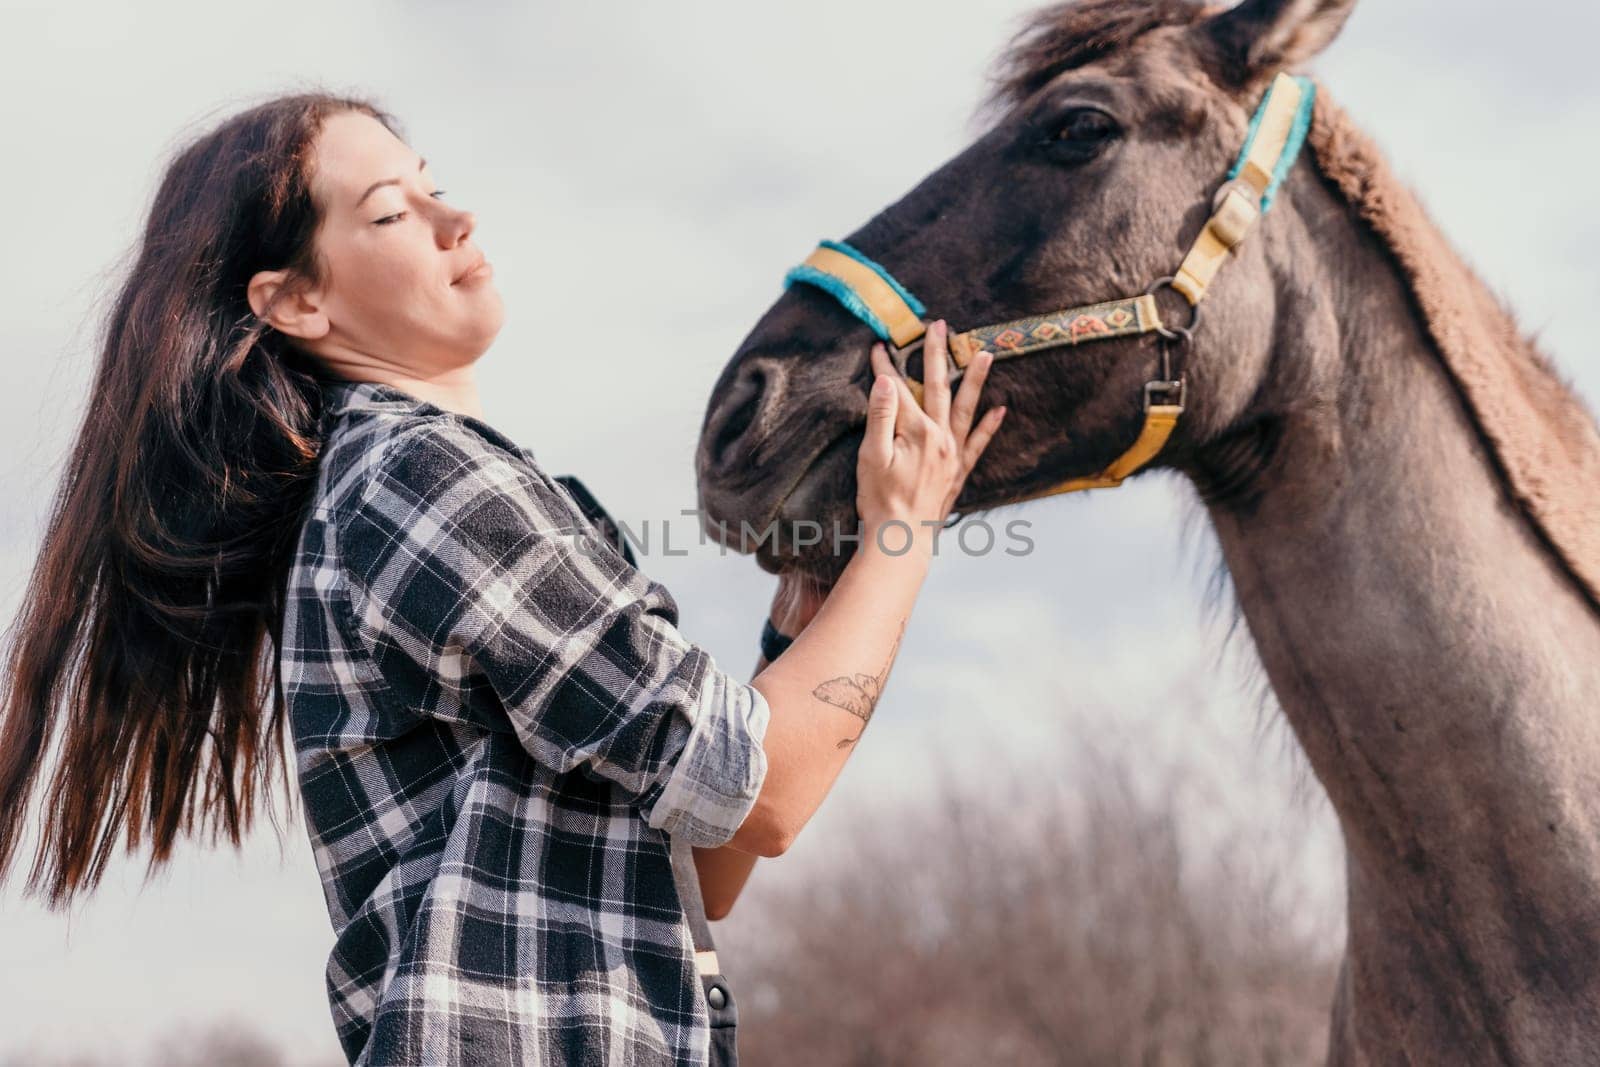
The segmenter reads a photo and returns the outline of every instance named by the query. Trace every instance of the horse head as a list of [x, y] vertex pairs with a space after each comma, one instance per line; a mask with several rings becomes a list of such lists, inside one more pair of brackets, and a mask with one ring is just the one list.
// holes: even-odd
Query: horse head
[[[1227, 491], [1229, 446], [1289, 383], [1271, 375], [1279, 288], [1291, 280], [1289, 243], [1305, 240], [1303, 228], [1263, 217], [1250, 240], [1224, 247], [1209, 268], [1222, 270], [1204, 305], [1173, 278], [1207, 240], [1229, 227], [1221, 193], [1257, 134], [1263, 104], [1285, 71], [1315, 55], [1337, 35], [1355, 0], [1251, 0], [1225, 11], [1176, 0], [1083, 0], [1037, 12], [1000, 58], [991, 122], [981, 136], [839, 244], [955, 333], [1148, 294], [1160, 326], [1123, 333], [1080, 318], [1082, 328], [1111, 334], [1085, 345], [1064, 337], [992, 366], [983, 404], [1007, 406], [1008, 418], [965, 484], [956, 508], [964, 514], [1025, 499], [1114, 465], [1149, 428], [1149, 383], [1182, 378], [1182, 412], [1140, 469], [1176, 468], [1211, 493]], [[727, 544], [749, 548], [739, 531], [813, 521], [825, 529], [855, 529], [855, 465], [872, 377], [868, 350], [884, 331], [839, 294], [813, 284], [792, 284], [759, 320], [722, 371], [707, 405], [696, 457], [703, 523]], [[847, 559], [822, 542], [798, 547], [781, 539], [754, 548], [763, 569], [836, 574]], [[903, 364], [914, 381], [920, 376], [920, 355], [911, 353]], [[1251, 195], [1238, 198], [1251, 211], [1269, 204]], [[1037, 328], [1073, 332], [1073, 319]]]

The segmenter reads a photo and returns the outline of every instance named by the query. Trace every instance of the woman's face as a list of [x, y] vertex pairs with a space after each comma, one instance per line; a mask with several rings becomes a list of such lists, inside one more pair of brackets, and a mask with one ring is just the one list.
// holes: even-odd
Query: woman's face
[[503, 324], [504, 308], [489, 266], [472, 238], [476, 216], [447, 202], [433, 180], [431, 167], [376, 119], [362, 112], [347, 111], [328, 116], [312, 150], [312, 193], [324, 215], [314, 241], [325, 272], [323, 284], [307, 296], [317, 312], [306, 319], [308, 335], [301, 342], [346, 377], [360, 377], [377, 367], [418, 379], [432, 379], [473, 363], [489, 346]]

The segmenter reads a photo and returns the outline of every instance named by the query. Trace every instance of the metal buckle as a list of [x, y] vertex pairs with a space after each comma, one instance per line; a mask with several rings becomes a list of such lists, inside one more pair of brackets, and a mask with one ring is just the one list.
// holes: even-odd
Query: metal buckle
[[1259, 205], [1261, 193], [1243, 177], [1239, 176], [1223, 182], [1214, 193], [1211, 208], [1212, 213], [1216, 213], [1220, 209], [1230, 193], [1237, 189], [1253, 204]]
[[1176, 406], [1180, 411], [1184, 408], [1185, 378], [1180, 378], [1176, 380], [1152, 380], [1147, 382], [1144, 387], [1144, 410], [1148, 411], [1153, 404], [1153, 394], [1160, 393], [1172, 396], [1171, 406]]
[[902, 377], [910, 378], [908, 368], [910, 355], [923, 347], [926, 336], [926, 327], [924, 333], [903, 347], [896, 346], [892, 340], [884, 340], [883, 342], [892, 362], [899, 371]]
[[[891, 360], [904, 379], [911, 380], [909, 373], [909, 359], [912, 354], [923, 349], [926, 338], [927, 323], [924, 321], [924, 333], [901, 348], [888, 340], [883, 342]], [[964, 374], [964, 368], [957, 364], [947, 344], [946, 349], [946, 361], [949, 383], [953, 388]], [[926, 384], [926, 367], [924, 367], [923, 376], [918, 384]]]

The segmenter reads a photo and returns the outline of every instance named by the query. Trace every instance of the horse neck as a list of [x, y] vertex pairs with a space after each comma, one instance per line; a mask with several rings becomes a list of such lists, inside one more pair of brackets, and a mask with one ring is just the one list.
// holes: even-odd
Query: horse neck
[[1207, 504], [1240, 606], [1275, 694], [1338, 814], [1347, 846], [1350, 918], [1348, 953], [1339, 999], [1345, 1021], [1362, 1021], [1336, 1038], [1437, 1051], [1445, 1039], [1506, 1054], [1572, 1051], [1572, 1001], [1600, 995], [1600, 885], [1600, 629], [1595, 613], [1510, 501], [1427, 335], [1392, 258], [1307, 167], [1287, 186], [1294, 212], [1267, 253], [1278, 275], [1280, 341], [1274, 362], [1315, 391], [1282, 401], [1283, 435], [1249, 505]]

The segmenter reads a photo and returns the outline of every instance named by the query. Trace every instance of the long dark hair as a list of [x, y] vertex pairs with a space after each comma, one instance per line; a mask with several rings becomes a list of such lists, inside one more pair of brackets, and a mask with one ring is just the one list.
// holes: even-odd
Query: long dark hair
[[316, 91], [278, 96], [224, 120], [178, 150], [164, 172], [128, 274], [102, 329], [96, 374], [19, 612], [6, 632], [0, 727], [0, 880], [16, 860], [49, 743], [60, 731], [58, 761], [42, 797], [42, 835], [25, 889], [58, 909], [98, 883], [123, 827], [130, 853], [146, 839], [152, 851], [146, 877], [167, 860], [180, 834], [226, 833], [237, 848], [260, 802], [270, 811], [275, 757], [290, 813], [295, 807], [284, 752], [285, 705], [277, 665], [288, 564], [320, 456], [320, 390], [315, 363], [251, 311], [245, 289], [256, 271], [281, 268], [314, 283], [325, 277], [312, 245], [322, 214], [311, 194], [311, 149], [327, 115], [359, 109], [399, 133], [394, 118], [366, 100]]

